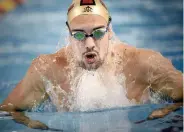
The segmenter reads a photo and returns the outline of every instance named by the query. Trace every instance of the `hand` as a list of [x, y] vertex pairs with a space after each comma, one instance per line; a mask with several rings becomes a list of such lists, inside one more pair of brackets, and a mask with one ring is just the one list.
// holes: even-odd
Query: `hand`
[[184, 103], [174, 103], [176, 104], [172, 104], [167, 106], [166, 107], [155, 110], [149, 115], [147, 119], [150, 120], [160, 118], [162, 118], [172, 112], [180, 108], [183, 104]]
[[23, 112], [10, 112], [10, 113], [12, 116], [15, 122], [17, 122], [25, 125], [31, 128], [35, 129], [39, 129], [48, 130], [49, 129], [48, 126], [43, 123], [39, 122], [41, 121], [32, 120], [26, 116], [25, 115]]
[[48, 126], [41, 122], [36, 120], [30, 120], [27, 126], [31, 128], [36, 129], [48, 130], [49, 129]]

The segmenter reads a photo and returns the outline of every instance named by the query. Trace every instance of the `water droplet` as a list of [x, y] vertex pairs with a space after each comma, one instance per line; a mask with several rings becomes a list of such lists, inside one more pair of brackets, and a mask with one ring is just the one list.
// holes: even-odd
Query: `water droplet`
[[53, 62], [56, 62], [56, 59], [54, 59]]
[[9, 106], [13, 106], [13, 104], [9, 103], [8, 104]]

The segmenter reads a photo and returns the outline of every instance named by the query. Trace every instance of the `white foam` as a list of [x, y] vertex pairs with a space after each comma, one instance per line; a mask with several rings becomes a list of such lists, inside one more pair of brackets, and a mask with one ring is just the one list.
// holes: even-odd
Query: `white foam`
[[126, 106], [131, 104], [129, 100], [127, 99], [125, 90], [123, 87], [118, 81], [117, 77], [110, 74], [101, 74], [101, 72], [97, 71], [85, 71], [84, 69], [84, 71], [76, 88], [75, 97], [76, 98], [75, 103], [75, 107], [77, 110], [84, 111], [96, 109], [101, 108], [108, 108], [117, 107]]

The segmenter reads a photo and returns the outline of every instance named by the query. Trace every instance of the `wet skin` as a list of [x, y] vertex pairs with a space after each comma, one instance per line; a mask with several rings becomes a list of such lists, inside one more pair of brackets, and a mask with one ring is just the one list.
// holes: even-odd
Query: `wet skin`
[[[103, 38], [99, 40], [94, 40], [92, 37], [88, 38], [83, 42], [77, 42], [74, 38], [70, 37], [70, 45], [61, 49], [56, 54], [42, 55], [40, 56], [33, 61], [30, 67], [25, 76], [18, 84], [0, 106], [0, 110], [5, 111], [9, 111], [17, 122], [21, 123], [29, 127], [34, 128], [48, 129], [48, 127], [42, 123], [38, 121], [34, 121], [30, 119], [23, 114], [17, 111], [31, 109], [35, 104], [39, 104], [48, 99], [49, 95], [46, 91], [45, 86], [43, 81], [43, 77], [45, 77], [51, 81], [54, 86], [58, 85], [68, 94], [71, 90], [70, 82], [72, 81], [68, 76], [72, 70], [72, 67], [70, 67], [70, 58], [75, 57], [77, 62], [82, 63], [82, 65], [78, 65], [88, 70], [93, 69], [101, 67], [100, 63], [88, 64], [83, 53], [84, 53], [91, 48], [95, 50], [98, 54], [95, 62], [106, 61], [106, 56], [108, 56], [113, 59], [113, 58], [118, 56], [119, 60], [114, 73], [116, 75], [122, 75], [122, 74], [126, 77], [125, 84], [122, 88], [126, 88], [127, 93], [126, 97], [130, 100], [134, 100], [134, 104], [140, 104], [149, 99], [149, 89], [158, 92], [165, 94], [170, 97], [175, 101], [182, 102], [183, 96], [183, 86], [182, 73], [174, 68], [170, 60], [169, 60], [164, 57], [159, 53], [151, 50], [141, 49], [136, 48], [122, 43], [118, 43], [113, 46], [113, 50], [110, 52], [108, 52], [109, 46], [110, 45], [109, 41], [112, 37], [112, 32], [110, 27], [108, 31]], [[89, 16], [79, 16], [74, 19], [70, 24], [72, 30], [76, 29], [81, 29], [90, 34], [94, 28], [101, 26], [105, 27], [107, 23], [102, 17], [94, 15]], [[166, 115], [172, 111], [178, 109], [183, 103], [177, 103], [168, 107], [155, 111], [150, 115], [148, 119], [158, 118]], [[75, 53], [72, 57], [68, 57], [68, 53], [74, 49]], [[67, 105], [64, 109], [68, 110]], [[59, 95], [61, 99], [63, 95]], [[65, 102], [63, 102], [63, 103], [65, 107]]]

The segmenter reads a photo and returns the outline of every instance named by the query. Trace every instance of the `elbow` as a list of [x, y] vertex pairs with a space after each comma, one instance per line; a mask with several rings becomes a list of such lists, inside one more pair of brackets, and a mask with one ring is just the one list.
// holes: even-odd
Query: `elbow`
[[183, 102], [183, 89], [179, 89], [181, 90], [174, 91], [172, 95], [172, 97], [174, 101], [174, 102], [179, 103], [179, 102]]

